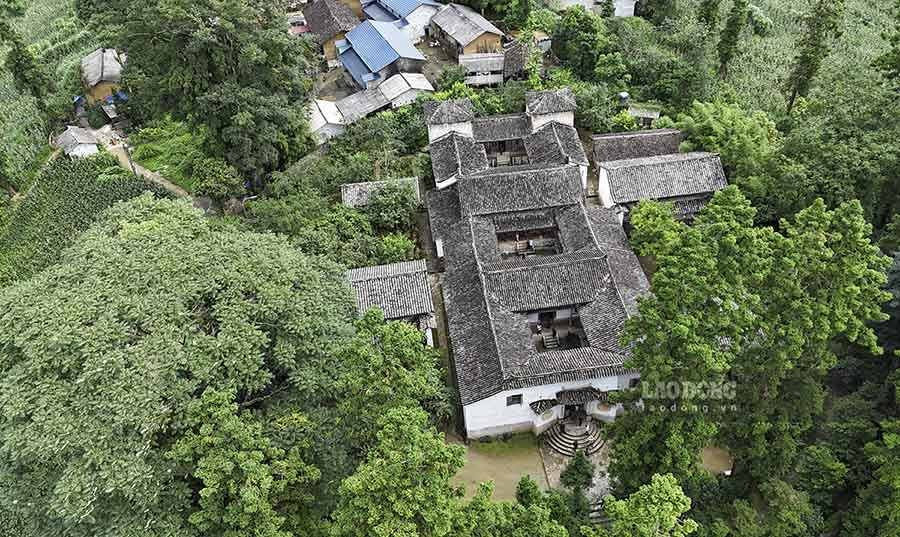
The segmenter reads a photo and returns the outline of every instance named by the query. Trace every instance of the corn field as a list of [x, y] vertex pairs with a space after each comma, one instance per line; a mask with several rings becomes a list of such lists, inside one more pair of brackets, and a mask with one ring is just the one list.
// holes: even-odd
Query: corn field
[[119, 168], [114, 158], [108, 156], [76, 160], [60, 157], [48, 163], [37, 179], [31, 191], [11, 212], [7, 226], [0, 230], [0, 286], [15, 280], [24, 279], [56, 262], [63, 250], [74, 242], [78, 235], [89, 227], [103, 210], [118, 201], [130, 199], [150, 190], [160, 196], [167, 196], [166, 192], [155, 185], [151, 185]]
[[[60, 91], [73, 87], [72, 77], [77, 77], [80, 58], [98, 46], [95, 38], [74, 18], [74, 0], [28, 0], [25, 16], [15, 21], [16, 27], [35, 52], [43, 64], [52, 67], [51, 75]], [[33, 98], [18, 91], [9, 72], [4, 67], [0, 67], [0, 143], [7, 157], [7, 173], [13, 185], [20, 190], [28, 187], [29, 172], [38, 166], [37, 160], [46, 155], [47, 144], [50, 133], [40, 117]], [[5, 57], [5, 50], [0, 50], [0, 56]]]
[[[729, 80], [733, 84], [742, 103], [747, 109], [780, 112], [784, 110], [786, 99], [786, 80], [793, 64], [798, 42], [803, 32], [803, 14], [809, 11], [811, 0], [751, 0], [774, 23], [768, 36], [747, 36], [741, 46], [742, 51], [729, 68]], [[847, 0], [842, 37], [833, 46], [832, 53], [823, 65], [814, 85], [813, 95], [847, 83], [851, 72], [860, 77], [871, 76], [871, 63], [886, 47], [879, 34], [889, 27], [892, 0]], [[730, 2], [723, 2], [725, 9], [730, 9]]]

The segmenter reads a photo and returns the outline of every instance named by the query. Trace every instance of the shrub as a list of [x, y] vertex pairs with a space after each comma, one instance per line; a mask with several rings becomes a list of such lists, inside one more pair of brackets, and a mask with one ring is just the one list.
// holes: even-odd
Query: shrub
[[193, 164], [193, 176], [197, 183], [196, 194], [209, 197], [217, 204], [221, 204], [230, 199], [243, 196], [246, 192], [243, 180], [237, 171], [223, 160], [218, 158], [205, 158]]
[[416, 217], [419, 203], [412, 188], [407, 184], [396, 182], [386, 185], [375, 193], [371, 198], [368, 205], [364, 210], [376, 231], [385, 233], [404, 232], [409, 233], [416, 227]]
[[378, 247], [377, 258], [377, 264], [386, 264], [413, 260], [416, 255], [416, 244], [406, 235], [396, 233], [392, 233], [381, 237]]

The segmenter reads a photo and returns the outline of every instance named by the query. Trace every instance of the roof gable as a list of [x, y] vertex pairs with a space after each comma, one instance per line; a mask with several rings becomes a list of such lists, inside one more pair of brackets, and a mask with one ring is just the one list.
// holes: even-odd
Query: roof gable
[[576, 129], [571, 126], [553, 121], [542, 127], [524, 139], [524, 144], [531, 163], [542, 163], [559, 165], [566, 164], [588, 165], [588, 161]]
[[337, 0], [316, 0], [302, 11], [311, 31], [315, 33], [320, 44], [325, 43], [339, 34], [347, 32], [359, 24], [359, 20], [349, 6]]
[[471, 121], [475, 116], [474, 106], [469, 99], [455, 99], [457, 100], [437, 101], [428, 101], [423, 104], [423, 110], [426, 124], [431, 125], [461, 123]]
[[577, 107], [575, 96], [571, 89], [567, 88], [550, 91], [531, 91], [526, 93], [526, 113], [531, 115], [542, 114], [549, 114], [575, 111]]
[[433, 22], [462, 46], [466, 46], [486, 32], [500, 36], [506, 35], [481, 15], [467, 6], [452, 3], [447, 5], [431, 18]]
[[623, 133], [596, 135], [592, 137], [593, 143], [593, 156], [595, 164], [599, 164], [609, 161], [643, 158], [654, 156], [678, 153], [680, 144], [682, 140], [682, 132], [676, 129], [658, 129]]
[[666, 155], [635, 159], [606, 162], [601, 165], [602, 170], [606, 170], [609, 181], [612, 201], [616, 203], [632, 203], [645, 199], [663, 200], [678, 197], [712, 193], [725, 187], [727, 183], [719, 155], [711, 153], [695, 152], [690, 153]]
[[431, 156], [433, 173], [436, 182], [441, 183], [461, 175], [468, 175], [489, 168], [485, 148], [480, 144], [476, 143], [470, 138], [455, 132], [451, 132], [432, 142], [429, 146], [429, 152]]
[[408, 39], [393, 23], [380, 21], [365, 21], [346, 34], [347, 40], [370, 72], [375, 73], [400, 58], [420, 60], [425, 60], [424, 56], [410, 43]]

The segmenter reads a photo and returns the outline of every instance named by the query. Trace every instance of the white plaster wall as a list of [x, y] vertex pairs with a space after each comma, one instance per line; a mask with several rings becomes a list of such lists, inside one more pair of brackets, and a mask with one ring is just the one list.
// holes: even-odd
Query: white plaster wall
[[[540, 432], [540, 427], [546, 427], [558, 418], [543, 418], [535, 414], [530, 407], [530, 403], [544, 399], [553, 399], [558, 391], [592, 387], [604, 391], [618, 390], [620, 377], [612, 376], [584, 381], [559, 383], [514, 390], [504, 391], [482, 400], [462, 407], [468, 438], [478, 438], [506, 433], [527, 431]], [[522, 405], [506, 406], [507, 396], [522, 394]]]
[[473, 138], [473, 130], [471, 121], [459, 123], [434, 125], [428, 125], [429, 143], [450, 132], [456, 132]]
[[561, 112], [559, 113], [547, 114], [531, 115], [533, 132], [537, 130], [544, 125], [550, 122], [555, 121], [570, 126], [574, 126], [574, 112]]
[[608, 171], [601, 167], [599, 168], [598, 189], [598, 196], [603, 207], [609, 208], [613, 206], [613, 201], [611, 195], [611, 189], [608, 176]]
[[579, 166], [581, 177], [582, 187], [585, 192], [587, 191], [588, 183], [588, 165], [581, 165]]
[[95, 154], [99, 152], [97, 145], [91, 144], [80, 144], [75, 147], [68, 155], [72, 158], [83, 158]]
[[436, 253], [438, 258], [443, 258], [444, 256], [443, 243], [443, 239], [437, 238], [436, 240], [435, 238], [435, 243]]
[[426, 29], [429, 25], [433, 16], [437, 13], [438, 8], [430, 5], [421, 5], [406, 17], [408, 24], [401, 30], [413, 44], [417, 44], [424, 38]]
[[627, 17], [634, 16], [636, 0], [615, 0], [614, 4], [615, 6], [615, 16], [620, 17]]

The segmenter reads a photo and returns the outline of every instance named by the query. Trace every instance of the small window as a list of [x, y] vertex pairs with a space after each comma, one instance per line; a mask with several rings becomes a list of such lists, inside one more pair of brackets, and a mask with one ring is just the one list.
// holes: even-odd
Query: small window
[[516, 395], [508, 396], [506, 402], [507, 406], [521, 405], [523, 401], [523, 397], [520, 393]]

